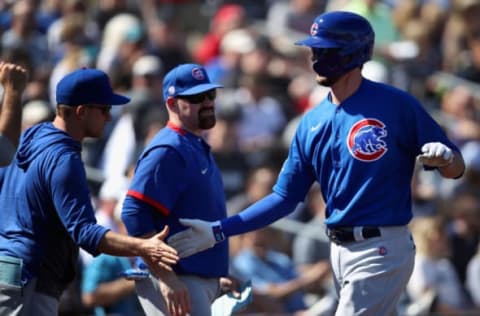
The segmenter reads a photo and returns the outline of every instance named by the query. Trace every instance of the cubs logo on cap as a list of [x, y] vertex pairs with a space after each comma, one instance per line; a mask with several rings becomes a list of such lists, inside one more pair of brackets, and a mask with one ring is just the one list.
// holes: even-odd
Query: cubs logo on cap
[[204, 67], [197, 64], [181, 64], [168, 72], [165, 76], [163, 82], [163, 92], [165, 101], [169, 97], [184, 96], [193, 95], [217, 88], [222, 88], [223, 85], [212, 83]]
[[205, 77], [203, 73], [202, 69], [198, 68], [194, 68], [193, 70], [192, 68], [192, 75], [194, 79], [199, 80], [199, 81], [204, 80]]

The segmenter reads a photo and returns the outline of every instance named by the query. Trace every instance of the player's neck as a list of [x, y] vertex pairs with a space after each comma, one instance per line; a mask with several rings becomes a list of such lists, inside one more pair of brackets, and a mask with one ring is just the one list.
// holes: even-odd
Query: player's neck
[[331, 88], [331, 100], [333, 104], [339, 105], [352, 95], [357, 91], [362, 81], [361, 70], [357, 68], [342, 76]]
[[68, 120], [61, 117], [57, 115], [54, 119], [52, 123], [56, 128], [63, 131], [68, 134], [74, 139], [80, 142], [84, 139], [84, 134], [82, 133], [80, 128], [78, 128], [77, 124], [69, 123]]

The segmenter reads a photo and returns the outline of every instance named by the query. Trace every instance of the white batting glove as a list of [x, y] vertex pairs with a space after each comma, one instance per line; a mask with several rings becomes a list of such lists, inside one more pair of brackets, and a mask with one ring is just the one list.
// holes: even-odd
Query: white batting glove
[[225, 238], [221, 231], [221, 227], [219, 221], [211, 222], [195, 219], [179, 219], [180, 223], [185, 226], [189, 226], [190, 228], [175, 234], [168, 238], [168, 244], [172, 247], [176, 249], [179, 256], [181, 258], [187, 257], [212, 247], [218, 242], [223, 241]]
[[454, 155], [451, 149], [442, 143], [438, 142], [430, 142], [432, 143], [427, 143], [422, 146], [422, 154], [418, 156], [418, 160], [423, 164], [427, 166], [434, 167], [444, 167], [448, 165], [453, 162]]

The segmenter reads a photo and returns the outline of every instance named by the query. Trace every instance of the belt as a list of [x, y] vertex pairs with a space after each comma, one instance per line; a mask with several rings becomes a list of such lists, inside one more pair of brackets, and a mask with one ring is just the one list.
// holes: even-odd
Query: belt
[[364, 227], [360, 226], [358, 227], [345, 227], [327, 228], [327, 235], [331, 241], [338, 244], [351, 242], [360, 241], [371, 238], [381, 236], [381, 230], [377, 227]]

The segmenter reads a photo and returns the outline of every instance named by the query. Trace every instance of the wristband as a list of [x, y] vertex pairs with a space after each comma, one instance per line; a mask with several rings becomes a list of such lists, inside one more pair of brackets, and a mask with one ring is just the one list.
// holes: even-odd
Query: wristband
[[218, 243], [225, 240], [225, 236], [221, 225], [220, 222], [217, 222], [212, 225], [212, 230], [216, 243]]

